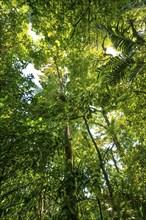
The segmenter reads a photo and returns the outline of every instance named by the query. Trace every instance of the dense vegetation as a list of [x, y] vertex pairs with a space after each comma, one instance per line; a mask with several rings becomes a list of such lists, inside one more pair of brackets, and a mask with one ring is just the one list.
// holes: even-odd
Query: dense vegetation
[[[121, 0], [117, 1], [111, 0], [43, 0], [1, 0], [1, 62], [0, 85], [1, 90], [0, 103], [1, 112], [0, 123], [0, 134], [1, 138], [0, 147], [0, 220], [7, 220], [84, 220], [104, 220], [108, 219], [117, 220], [141, 220], [146, 218], [146, 142], [145, 137], [146, 131], [145, 127], [146, 111], [146, 83], [145, 79], [146, 69], [146, 5], [144, 0]], [[24, 76], [23, 72], [29, 63], [33, 63], [36, 69], [41, 70], [40, 81], [40, 87], [35, 85], [33, 75]], [[30, 25], [40, 38], [35, 42], [28, 32]], [[115, 48], [115, 54], [108, 52], [109, 47]]]

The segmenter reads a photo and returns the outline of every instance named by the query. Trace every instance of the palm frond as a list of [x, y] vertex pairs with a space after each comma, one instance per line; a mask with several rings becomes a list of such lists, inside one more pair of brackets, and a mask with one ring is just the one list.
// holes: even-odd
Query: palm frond
[[144, 45], [145, 43], [144, 37], [139, 34], [139, 33], [134, 26], [134, 19], [128, 19], [126, 22], [126, 26], [124, 22], [125, 21], [118, 21], [116, 25], [114, 26], [110, 25], [98, 24], [96, 27], [101, 30], [102, 30], [108, 35], [112, 42], [113, 46], [117, 49], [121, 50], [124, 54], [128, 54], [132, 51], [139, 45]]
[[[135, 24], [135, 20], [137, 19], [127, 19], [125, 22], [122, 18], [114, 25], [113, 26], [109, 24], [107, 25], [101, 24], [97, 25], [97, 29], [98, 28], [106, 33], [110, 39], [114, 47], [120, 51], [120, 55], [113, 57], [109, 58], [109, 61], [104, 65], [101, 66], [103, 67], [98, 68], [97, 72], [98, 72], [100, 76], [102, 73], [102, 78], [104, 83], [107, 83], [111, 85], [119, 83], [121, 79], [125, 78], [126, 79], [132, 82], [141, 70], [144, 63], [142, 52], [143, 50], [144, 52], [145, 45], [145, 41], [144, 36], [140, 35], [139, 31], [136, 29]], [[105, 37], [103, 40], [103, 44], [102, 45], [104, 45], [105, 41]], [[103, 46], [103, 50], [105, 49], [104, 46]], [[138, 57], [140, 57], [140, 61], [139, 59]]]
[[117, 57], [112, 57], [106, 64], [99, 68], [98, 68], [97, 72], [100, 74], [102, 74], [103, 80], [103, 81], [105, 84], [107, 83], [111, 85], [116, 84], [122, 79], [124, 78], [127, 70], [129, 68], [134, 64], [134, 60], [130, 57], [129, 57], [115, 56]]

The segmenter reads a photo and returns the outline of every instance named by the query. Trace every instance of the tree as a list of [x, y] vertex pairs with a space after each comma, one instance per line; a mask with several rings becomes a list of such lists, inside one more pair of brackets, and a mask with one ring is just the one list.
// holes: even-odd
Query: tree
[[[106, 1], [73, 1], [69, 2], [59, 1], [33, 1], [20, 1], [2, 2], [2, 25], [3, 29], [2, 48], [1, 103], [1, 133], [2, 137], [1, 148], [1, 215], [1, 219], [78, 219], [144, 219], [146, 199], [145, 190], [145, 142], [144, 137], [145, 131], [144, 127], [145, 117], [145, 84], [144, 80], [145, 68], [145, 5], [145, 1], [120, 1], [116, 2]], [[24, 77], [22, 71], [29, 62], [33, 62], [36, 68], [40, 69], [44, 74], [40, 77], [41, 88], [37, 89], [32, 82], [32, 76]], [[31, 23], [33, 30], [42, 35], [41, 39], [34, 43], [28, 35], [29, 23]], [[106, 47], [113, 46], [118, 52], [116, 56], [106, 53]]]

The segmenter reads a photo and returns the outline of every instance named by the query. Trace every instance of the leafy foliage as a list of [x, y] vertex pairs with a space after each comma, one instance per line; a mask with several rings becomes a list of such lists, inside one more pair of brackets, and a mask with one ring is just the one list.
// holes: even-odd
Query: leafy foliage
[[[0, 153], [0, 185], [1, 191], [0, 218], [4, 220], [9, 219], [55, 219], [69, 220], [100, 219], [144, 219], [146, 215], [145, 210], [146, 203], [145, 186], [146, 173], [145, 160], [145, 117], [146, 113], [145, 106], [145, 81], [146, 63], [145, 48], [146, 44], [145, 23], [145, 1], [139, 1], [81, 1], [30, 1], [20, 1], [12, 0], [11, 2], [7, 1], [1, 3], [2, 13], [1, 64], [1, 73], [0, 77], [1, 89], [0, 105], [1, 109], [0, 128], [1, 138]], [[25, 77], [23, 71], [29, 63], [33, 62], [36, 68], [42, 71], [40, 78], [40, 88], [33, 84], [33, 75]], [[28, 32], [30, 24], [35, 32], [43, 37], [34, 42]], [[105, 52], [110, 45], [116, 49], [116, 56]]]

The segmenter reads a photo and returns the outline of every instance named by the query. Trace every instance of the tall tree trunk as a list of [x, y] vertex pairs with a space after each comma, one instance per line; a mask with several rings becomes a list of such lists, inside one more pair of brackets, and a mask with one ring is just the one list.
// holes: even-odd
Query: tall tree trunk
[[[65, 132], [64, 137], [65, 135], [65, 168], [66, 166], [65, 173], [65, 182], [64, 191], [65, 189], [64, 206], [62, 212], [61, 218], [59, 219], [66, 220], [78, 220], [78, 214], [76, 197], [75, 193], [76, 189], [75, 182], [75, 177], [73, 167], [73, 157], [71, 141], [70, 130], [69, 124], [66, 123], [64, 130]], [[62, 78], [62, 74], [61, 74], [57, 63], [57, 59], [59, 59], [58, 50], [57, 48], [57, 53], [55, 57], [54, 55], [54, 61], [56, 68], [58, 78], [58, 82], [60, 93], [60, 99], [64, 104], [64, 106], [67, 102], [66, 95], [65, 97], [64, 90], [64, 86]]]
[[68, 123], [65, 128], [65, 152], [66, 166], [65, 188], [65, 193], [64, 210], [63, 210], [65, 214], [62, 219], [65, 220], [78, 220], [78, 214], [76, 197], [75, 193], [76, 189], [75, 182], [75, 178], [73, 166], [73, 158], [71, 140], [70, 133], [70, 129]]
[[45, 206], [44, 208], [45, 204], [45, 200], [44, 196], [45, 198], [44, 193], [45, 192], [41, 192], [40, 197], [40, 212], [39, 217], [40, 215], [40, 220], [44, 220], [44, 214]]

